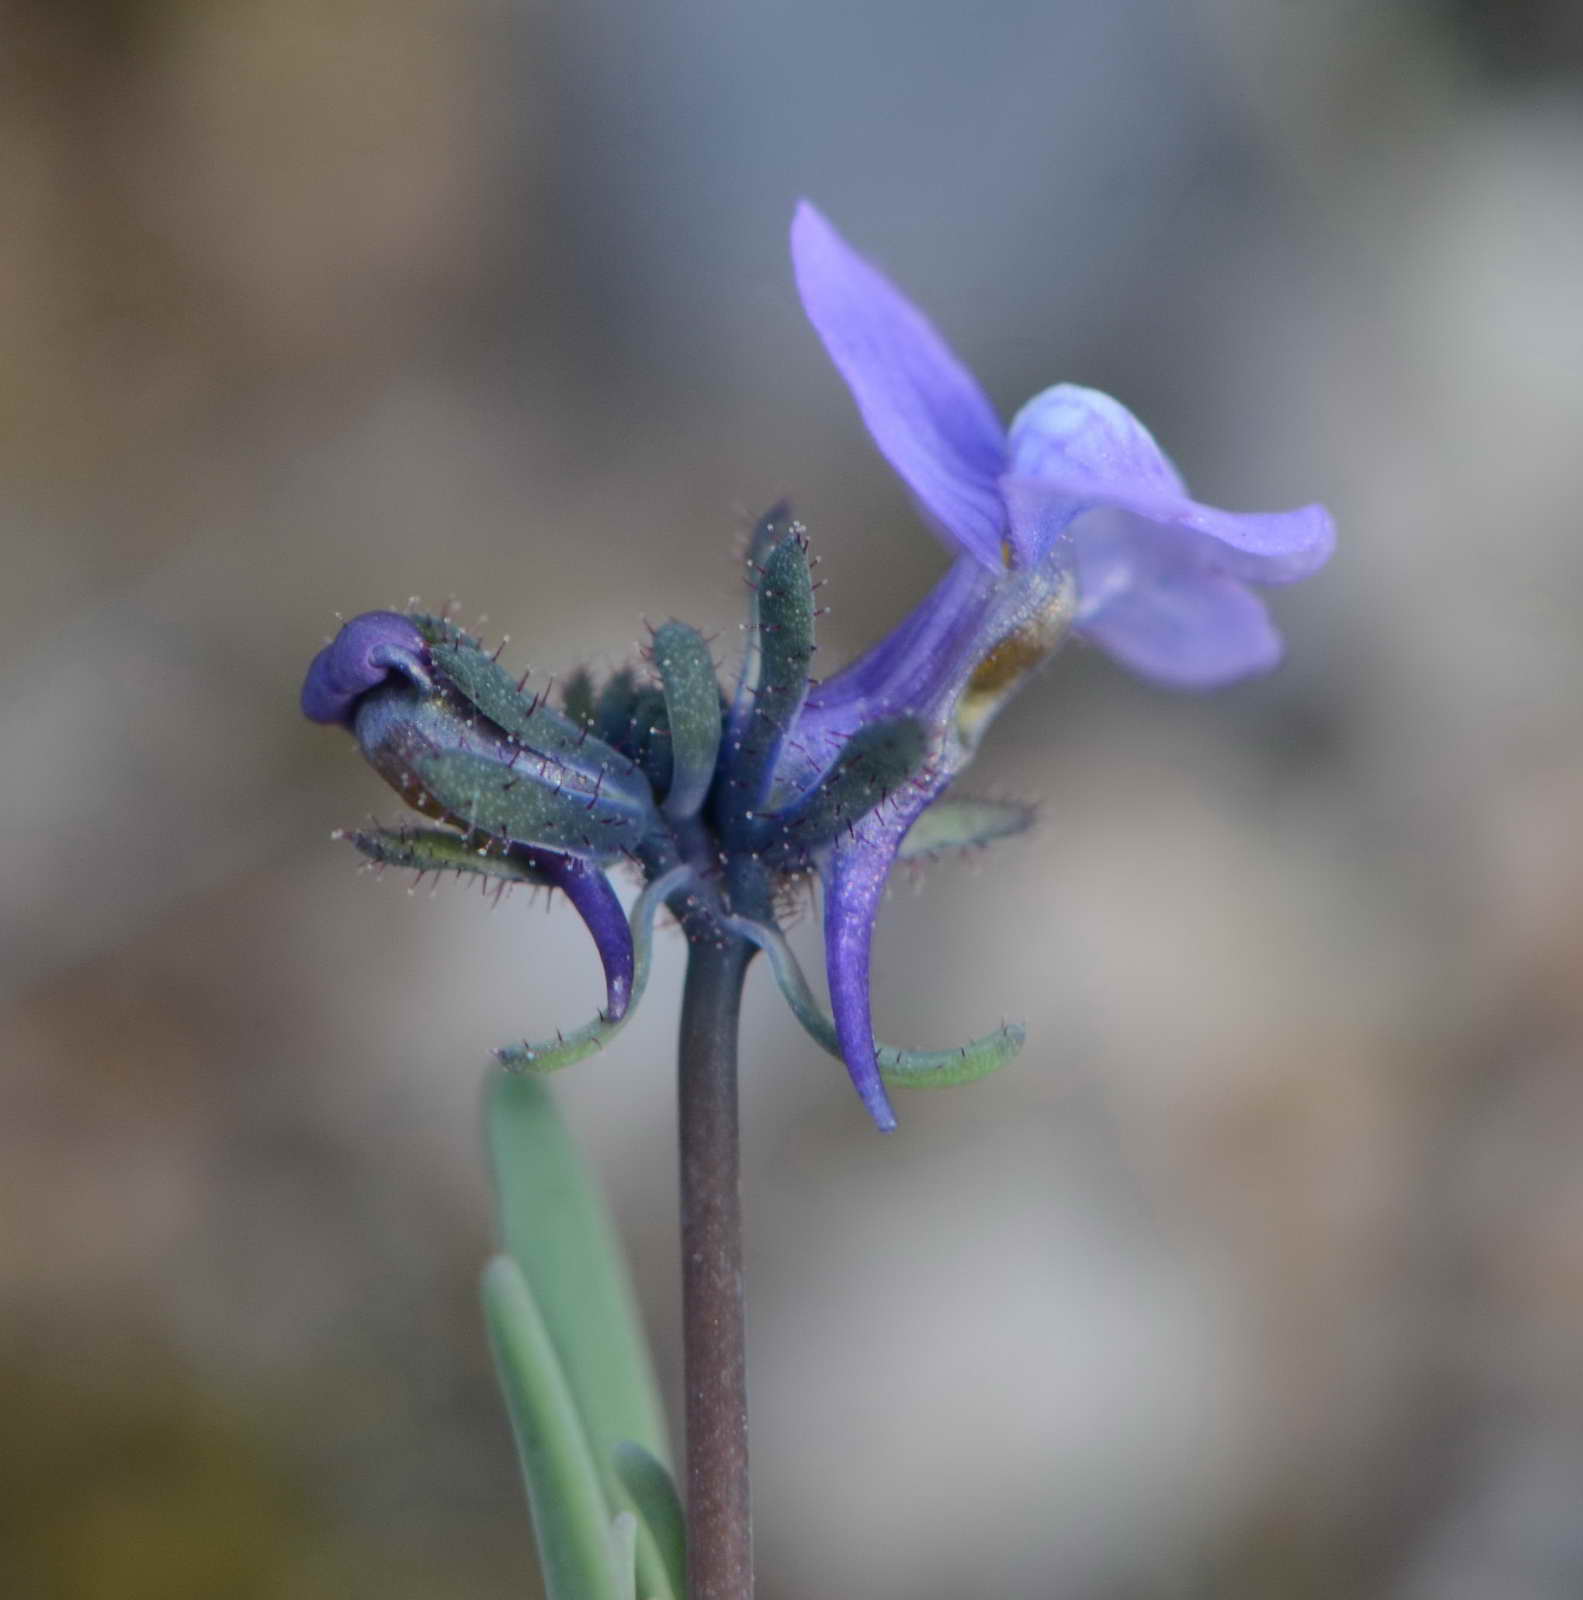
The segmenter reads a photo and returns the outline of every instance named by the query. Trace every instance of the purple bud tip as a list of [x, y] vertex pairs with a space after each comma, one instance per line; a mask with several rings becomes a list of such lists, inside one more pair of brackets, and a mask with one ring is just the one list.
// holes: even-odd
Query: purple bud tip
[[362, 614], [345, 623], [333, 641], [319, 652], [309, 667], [300, 695], [303, 715], [316, 722], [350, 726], [357, 698], [397, 672], [421, 688], [431, 687], [432, 679], [426, 641], [410, 618], [395, 612], [377, 611]]
[[882, 1083], [876, 1080], [872, 1087], [867, 1087], [860, 1091], [861, 1097], [879, 1132], [886, 1133], [897, 1131], [898, 1123]]

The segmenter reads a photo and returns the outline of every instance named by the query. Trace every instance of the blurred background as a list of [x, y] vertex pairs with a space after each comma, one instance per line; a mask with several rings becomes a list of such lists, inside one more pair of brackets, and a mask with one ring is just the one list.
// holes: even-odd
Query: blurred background
[[[360, 876], [331, 828], [399, 810], [346, 742], [297, 718], [300, 674], [342, 612], [453, 597], [535, 675], [630, 660], [644, 617], [682, 616], [736, 643], [742, 529], [789, 491], [824, 557], [827, 669], [906, 611], [943, 567], [796, 306], [784, 242], [794, 198], [806, 193], [931, 311], [1005, 413], [1059, 378], [1109, 389], [1144, 417], [1205, 500], [1242, 509], [1327, 501], [1343, 542], [1324, 576], [1273, 598], [1291, 654], [1278, 676], [1203, 700], [1168, 697], [1073, 649], [1024, 692], [996, 729], [969, 787], [1042, 800], [1038, 833], [896, 888], [878, 937], [878, 1021], [886, 1037], [935, 1045], [1022, 1017], [1031, 1039], [1018, 1065], [973, 1089], [903, 1100], [897, 1137], [873, 1136], [841, 1071], [804, 1041], [762, 973], [749, 993], [745, 1120], [757, 1521], [764, 1599], [1557, 1600], [1583, 1593], [1583, 209], [1583, 12], [1570, 0], [1030, 0], [1002, 4], [549, 0], [12, 0], [0, 7], [0, 829], [0, 1592], [20, 1600], [532, 1595], [531, 1543], [475, 1303], [492, 1231], [477, 1119], [487, 1049], [592, 1014], [598, 965], [574, 916]], [[673, 1402], [679, 1362], [670, 1062], [682, 951], [669, 937], [645, 1012], [612, 1052], [560, 1080], [561, 1102], [610, 1189]]]

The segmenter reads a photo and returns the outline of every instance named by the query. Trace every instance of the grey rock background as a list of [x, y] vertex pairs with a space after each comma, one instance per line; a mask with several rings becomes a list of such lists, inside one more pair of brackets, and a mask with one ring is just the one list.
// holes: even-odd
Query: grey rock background
[[[0, 10], [0, 982], [0, 1592], [36, 1597], [502, 1596], [532, 1593], [530, 1546], [474, 1303], [490, 1225], [476, 1130], [478, 1067], [491, 1044], [591, 1012], [597, 967], [573, 918], [360, 878], [329, 829], [392, 805], [345, 745], [294, 715], [300, 671], [341, 612], [454, 595], [539, 672], [624, 660], [646, 614], [736, 631], [738, 531], [776, 495], [794, 493], [831, 578], [824, 659], [852, 653], [915, 601], [941, 566], [797, 311], [783, 244], [792, 201], [806, 192], [928, 307], [1006, 410], [1061, 377], [1113, 390], [1146, 419], [1206, 499], [1237, 507], [1327, 500], [1344, 542], [1326, 576], [1276, 598], [1292, 657], [1278, 677], [1205, 701], [1168, 699], [1075, 652], [1029, 687], [990, 740], [976, 783], [1043, 800], [1038, 834], [896, 890], [878, 939], [882, 1029], [924, 1043], [1025, 1017], [1031, 1044], [1018, 1067], [970, 1091], [904, 1101], [902, 1134], [880, 1141], [761, 979], [750, 994], [745, 1103], [757, 1495], [765, 1598], [1564, 1600], [1583, 1591], [1583, 627], [1583, 35], [1574, 5], [1242, 0], [832, 4], [12, 0]], [[667, 940], [648, 1008], [614, 1051], [563, 1080], [563, 1102], [610, 1186], [665, 1372], [678, 1369], [669, 1061], [681, 953]]]

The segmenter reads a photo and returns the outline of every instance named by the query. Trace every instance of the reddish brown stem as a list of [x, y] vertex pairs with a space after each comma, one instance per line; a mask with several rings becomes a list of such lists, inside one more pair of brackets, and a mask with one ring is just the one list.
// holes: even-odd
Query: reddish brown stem
[[697, 941], [691, 945], [682, 1010], [679, 1058], [679, 1115], [689, 1600], [750, 1600], [753, 1592], [738, 1125], [737, 1069], [740, 1004], [746, 970], [754, 951], [745, 941], [729, 938], [720, 943]]

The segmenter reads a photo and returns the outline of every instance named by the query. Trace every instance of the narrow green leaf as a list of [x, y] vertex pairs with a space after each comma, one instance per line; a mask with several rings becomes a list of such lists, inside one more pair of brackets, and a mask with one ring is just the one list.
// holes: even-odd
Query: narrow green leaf
[[619, 1019], [613, 1021], [602, 1013], [580, 1028], [548, 1040], [515, 1044], [496, 1051], [497, 1058], [509, 1071], [544, 1076], [584, 1059], [610, 1044], [636, 1012], [646, 990], [652, 959], [654, 920], [660, 906], [691, 874], [686, 866], [675, 868], [646, 887], [634, 905], [629, 921], [633, 940], [634, 972], [627, 1008]]
[[673, 820], [692, 816], [701, 806], [714, 777], [721, 735], [720, 691], [709, 646], [695, 628], [677, 621], [668, 621], [655, 631], [652, 654], [663, 685], [671, 747], [672, 779], [662, 808]]
[[638, 1521], [632, 1512], [623, 1510], [613, 1518], [608, 1535], [612, 1562], [616, 1573], [620, 1600], [638, 1600], [639, 1564], [637, 1547], [639, 1531]]
[[664, 1421], [647, 1346], [620, 1245], [606, 1209], [543, 1083], [530, 1077], [498, 1073], [489, 1082], [485, 1111], [503, 1245], [536, 1289], [549, 1330], [604, 1475], [613, 1476], [612, 1453], [619, 1440], [636, 1440], [659, 1459], [668, 1460]]
[[686, 1539], [684, 1510], [674, 1481], [667, 1467], [641, 1445], [631, 1440], [622, 1440], [614, 1447], [614, 1469], [662, 1560], [673, 1600], [686, 1600]]
[[611, 794], [556, 787], [535, 772], [531, 755], [516, 769], [468, 751], [446, 750], [418, 757], [414, 768], [426, 789], [461, 827], [499, 838], [537, 845], [595, 860], [608, 860], [637, 846], [642, 833], [642, 812]]
[[[613, 1463], [616, 1443], [635, 1439], [660, 1462], [668, 1459], [665, 1423], [649, 1353], [620, 1245], [608, 1215], [545, 1086], [532, 1077], [498, 1073], [488, 1085], [485, 1120], [505, 1247], [538, 1290], [546, 1321], [595, 1451], [601, 1480], [613, 1507], [626, 1500]], [[685, 867], [663, 877], [644, 892], [653, 898], [634, 912], [635, 935], [641, 929], [638, 969], [630, 1011], [636, 1007], [649, 965], [653, 909], [687, 877]], [[685, 1600], [680, 1590], [670, 1596], [662, 1553], [646, 1529], [638, 1530], [637, 1559], [644, 1595], [659, 1600]]]
[[504, 1392], [529, 1500], [548, 1600], [623, 1600], [610, 1537], [611, 1513], [597, 1473], [593, 1452], [539, 1305], [520, 1266], [508, 1256], [496, 1256], [483, 1275], [483, 1303], [499, 1379]]
[[[1027, 1035], [1019, 1024], [1004, 1024], [992, 1032], [953, 1049], [937, 1051], [911, 1051], [876, 1043], [876, 1055], [882, 1078], [888, 1085], [900, 1087], [948, 1087], [975, 1081], [1009, 1062], [1020, 1052]], [[779, 987], [805, 1031], [834, 1058], [843, 1060], [834, 1024], [817, 999], [791, 947], [778, 928], [741, 917], [724, 919], [726, 926], [757, 944], [767, 955]]]
[[909, 860], [940, 856], [956, 850], [966, 850], [1026, 831], [1034, 821], [1035, 811], [1032, 806], [1017, 802], [963, 798], [934, 801], [911, 825], [900, 846], [897, 859]]

